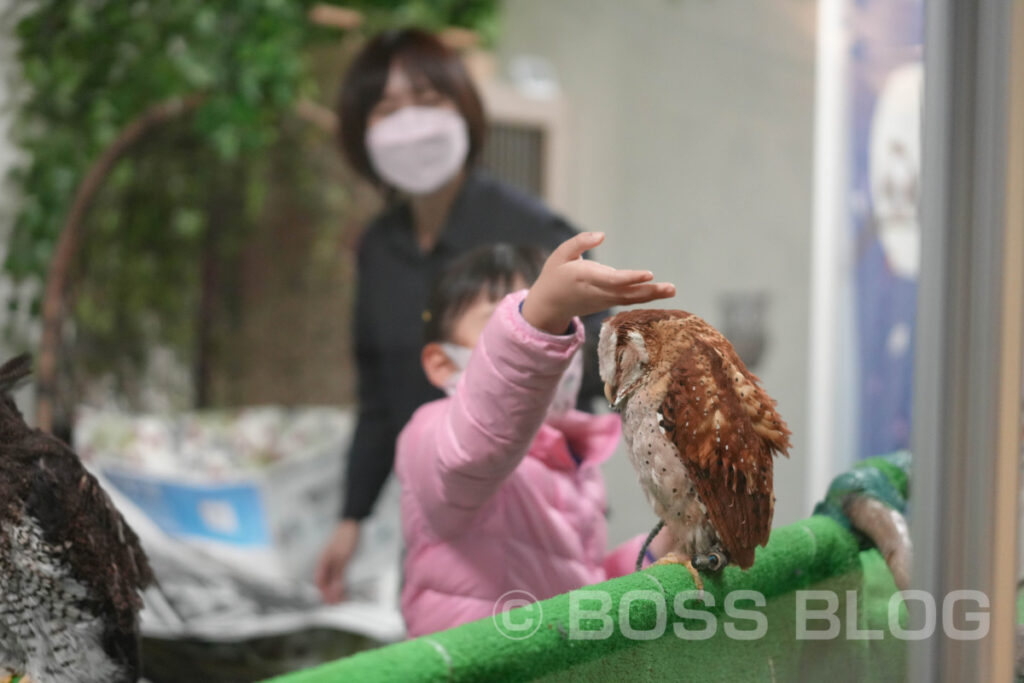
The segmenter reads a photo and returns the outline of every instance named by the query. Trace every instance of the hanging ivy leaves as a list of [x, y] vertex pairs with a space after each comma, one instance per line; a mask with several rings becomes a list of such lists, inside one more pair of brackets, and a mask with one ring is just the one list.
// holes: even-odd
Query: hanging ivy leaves
[[[343, 38], [339, 30], [319, 27], [306, 18], [315, 0], [235, 0], [223, 3], [204, 0], [34, 0], [28, 9], [18, 7], [16, 27], [22, 89], [13, 137], [25, 153], [25, 163], [12, 173], [21, 199], [3, 267], [17, 281], [44, 279], [78, 185], [90, 167], [132, 121], [158, 103], [202, 92], [204, 101], [190, 116], [163, 126], [135, 144], [106, 177], [85, 222], [86, 241], [77, 260], [73, 316], [77, 337], [101, 353], [139, 360], [153, 336], [185, 351], [191, 347], [200, 265], [211, 214], [221, 195], [230, 195], [238, 206], [227, 229], [227, 245], [236, 244], [258, 220], [266, 185], [267, 150], [282, 143], [282, 131], [298, 100], [331, 101], [333, 93], [319, 93], [307, 60], [313, 46]], [[498, 0], [359, 0], [338, 4], [364, 12], [364, 32], [411, 23], [434, 29], [452, 25], [476, 29], [487, 39], [492, 36]]]

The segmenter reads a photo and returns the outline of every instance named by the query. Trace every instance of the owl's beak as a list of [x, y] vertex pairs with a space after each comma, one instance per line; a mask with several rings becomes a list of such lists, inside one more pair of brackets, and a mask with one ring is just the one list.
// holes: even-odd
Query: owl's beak
[[604, 385], [604, 394], [609, 403], [609, 407], [613, 410], [618, 410], [619, 406], [615, 398], [615, 390], [607, 381]]

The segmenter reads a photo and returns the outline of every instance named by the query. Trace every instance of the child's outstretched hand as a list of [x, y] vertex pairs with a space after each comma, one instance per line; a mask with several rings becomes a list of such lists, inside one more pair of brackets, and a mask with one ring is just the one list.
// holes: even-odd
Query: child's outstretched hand
[[600, 244], [604, 239], [604, 233], [589, 232], [580, 234], [562, 243], [547, 259], [541, 273], [529, 291], [522, 307], [522, 314], [525, 320], [538, 329], [557, 335], [565, 334], [574, 316], [582, 316], [602, 311], [617, 305], [636, 304], [675, 296], [675, 286], [669, 283], [652, 283], [653, 275], [650, 271], [636, 270], [619, 270], [581, 257], [584, 252]]

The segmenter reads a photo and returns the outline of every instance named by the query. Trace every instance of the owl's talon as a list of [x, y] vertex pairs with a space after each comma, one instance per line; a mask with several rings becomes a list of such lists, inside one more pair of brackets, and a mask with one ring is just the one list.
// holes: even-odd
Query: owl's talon
[[689, 560], [673, 552], [669, 552], [656, 561], [652, 566], [659, 566], [675, 564], [687, 564]]
[[653, 566], [676, 564], [684, 566], [691, 575], [698, 590], [703, 592], [703, 582], [700, 575], [693, 565], [691, 560], [673, 552], [669, 552], [655, 562]]
[[693, 578], [696, 587], [702, 594], [704, 590], [702, 578], [697, 570], [689, 560], [684, 565], [687, 569]]

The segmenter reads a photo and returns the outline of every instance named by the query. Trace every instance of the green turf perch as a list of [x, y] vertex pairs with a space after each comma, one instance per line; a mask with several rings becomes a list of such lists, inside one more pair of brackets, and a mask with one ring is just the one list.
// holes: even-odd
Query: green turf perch
[[[677, 594], [695, 589], [688, 571], [678, 566], [659, 566], [508, 612], [507, 621], [489, 619], [371, 651], [273, 680], [279, 683], [322, 683], [346, 681], [487, 681], [574, 680], [597, 681], [650, 680], [749, 681], [902, 681], [905, 677], [905, 642], [892, 636], [889, 625], [890, 598], [896, 590], [891, 573], [877, 549], [863, 549], [864, 538], [851, 532], [841, 507], [827, 501], [818, 508], [825, 513], [775, 530], [750, 571], [727, 567], [720, 577], [705, 580], [705, 590], [716, 606], [707, 610], [714, 627], [706, 640], [686, 640], [675, 633], [676, 624], [688, 635], [708, 628], [708, 620], [679, 618], [673, 605]], [[797, 629], [802, 623], [810, 632], [827, 629], [827, 621], [798, 620], [798, 592], [808, 589], [826, 591], [837, 597], [835, 615], [841, 627], [838, 637], [823, 640], [797, 639]], [[901, 456], [865, 461], [856, 469], [876, 472], [865, 477], [896, 503], [906, 500], [908, 459]], [[741, 600], [727, 613], [723, 606], [728, 594], [749, 589], [765, 596], [762, 608]], [[751, 610], [763, 616], [767, 627], [763, 636], [750, 641], [741, 638], [758, 624], [737, 610]], [[876, 640], [849, 638], [866, 629], [877, 629], [882, 637]], [[515, 640], [503, 634], [504, 623], [528, 629], [511, 632]], [[581, 610], [595, 610], [601, 615], [594, 619], [580, 618]], [[904, 627], [905, 610], [896, 603], [896, 620]], [[826, 609], [825, 601], [809, 602], [809, 609]], [[684, 607], [701, 609], [700, 603], [690, 601]], [[620, 620], [620, 608], [625, 600], [626, 618]]]

